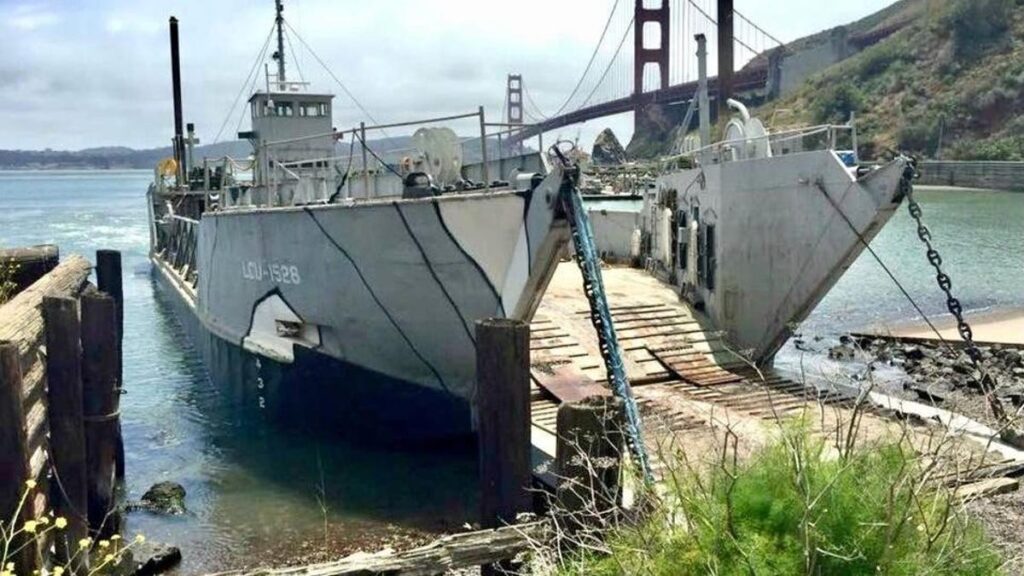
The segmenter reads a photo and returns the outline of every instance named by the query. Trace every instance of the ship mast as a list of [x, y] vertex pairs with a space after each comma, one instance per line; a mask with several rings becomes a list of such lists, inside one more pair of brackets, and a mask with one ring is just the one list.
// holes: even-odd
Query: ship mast
[[275, 0], [276, 12], [277, 44], [277, 50], [273, 57], [277, 62], [277, 77], [279, 89], [283, 89], [283, 85], [286, 81], [284, 40], [283, 31], [284, 18], [283, 20], [283, 5], [282, 0]]

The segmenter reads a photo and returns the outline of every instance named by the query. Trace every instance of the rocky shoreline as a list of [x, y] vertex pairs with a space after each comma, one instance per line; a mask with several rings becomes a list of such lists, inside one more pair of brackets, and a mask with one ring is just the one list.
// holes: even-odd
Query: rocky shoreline
[[905, 341], [898, 339], [867, 336], [843, 336], [838, 345], [830, 348], [827, 353], [830, 359], [840, 361], [866, 360], [870, 371], [880, 364], [894, 368], [900, 372], [900, 387], [892, 392], [903, 398], [923, 402], [959, 413], [989, 425], [997, 425], [984, 394], [986, 386], [991, 389], [1009, 413], [1017, 413], [1024, 405], [1024, 351], [1015, 346], [994, 344], [978, 347], [981, 357], [980, 367], [974, 365], [962, 345]]

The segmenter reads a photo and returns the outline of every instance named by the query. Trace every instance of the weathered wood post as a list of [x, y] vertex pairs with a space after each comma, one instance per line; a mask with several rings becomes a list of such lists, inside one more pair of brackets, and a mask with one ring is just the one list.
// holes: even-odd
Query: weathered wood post
[[624, 439], [624, 413], [622, 400], [611, 396], [590, 396], [578, 402], [564, 403], [559, 406], [556, 418], [556, 472], [560, 480], [556, 492], [557, 512], [565, 516], [564, 526], [571, 533], [589, 527], [598, 527], [619, 504], [621, 495], [620, 471]]
[[[9, 342], [0, 342], [0, 521], [6, 532], [30, 519], [34, 506], [31, 498], [26, 500], [19, 515], [14, 514], [25, 491], [30, 472], [23, 401], [23, 382], [17, 345]], [[7, 561], [15, 563], [14, 572], [20, 574], [32, 574], [38, 567], [36, 546], [26, 545], [30, 540], [26, 533], [12, 542], [13, 549], [22, 548]], [[12, 521], [15, 526], [6, 526], [7, 521]]]
[[88, 535], [87, 515], [86, 450], [83, 417], [80, 327], [77, 301], [71, 298], [46, 296], [42, 302], [45, 327], [47, 390], [47, 414], [50, 432], [49, 445], [54, 477], [57, 488], [54, 492], [54, 509], [57, 515], [67, 518], [68, 526], [63, 535], [67, 541], [57, 543], [57, 560], [64, 565], [75, 552], [78, 541]]
[[114, 489], [116, 473], [119, 416], [118, 355], [115, 300], [109, 295], [101, 292], [92, 292], [81, 297], [82, 371], [83, 414], [86, 445], [88, 516], [90, 528], [105, 537], [114, 534], [119, 528], [119, 519], [114, 512]]
[[15, 293], [22, 291], [57, 266], [59, 259], [59, 250], [56, 245], [49, 244], [25, 247], [0, 249], [0, 265], [12, 267], [10, 280], [15, 284]]
[[[100, 291], [112, 296], [116, 305], [117, 333], [117, 393], [121, 393], [123, 386], [123, 347], [124, 325], [124, 307], [122, 265], [122, 260], [120, 251], [102, 249], [97, 251], [96, 259], [97, 284]], [[123, 481], [125, 474], [123, 436], [121, 430], [120, 420], [118, 420], [116, 442], [117, 455], [116, 462], [116, 477]], [[206, 169], [206, 162], [204, 158], [204, 174]]]
[[[481, 501], [481, 523], [483, 527], [493, 527], [514, 522], [517, 514], [529, 510], [531, 506], [530, 484], [531, 480], [529, 398], [529, 325], [521, 321], [493, 318], [476, 321], [478, 434]], [[495, 573], [494, 568], [485, 566], [481, 569], [483, 574]]]

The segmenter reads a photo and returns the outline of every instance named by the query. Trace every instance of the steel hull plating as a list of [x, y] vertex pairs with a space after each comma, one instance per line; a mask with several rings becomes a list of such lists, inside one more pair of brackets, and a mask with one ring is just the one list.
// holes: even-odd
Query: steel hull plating
[[802, 322], [894, 213], [902, 198], [901, 179], [905, 178], [906, 159], [900, 158], [858, 177], [833, 151], [824, 150], [773, 157], [726, 162], [669, 174], [658, 178], [659, 191], [646, 196], [642, 227], [650, 240], [654, 269], [677, 286], [693, 301], [700, 303], [716, 327], [726, 332], [731, 346], [760, 362], [769, 362], [797, 325]]
[[456, 195], [416, 200], [223, 211], [204, 214], [199, 223], [194, 262], [199, 278], [193, 287], [160, 253], [152, 256], [160, 276], [182, 302], [180, 312], [196, 324], [194, 335], [216, 379], [236, 380], [241, 369], [244, 381], [255, 382], [270, 415], [323, 412], [319, 419], [340, 426], [353, 419], [365, 420], [395, 436], [434, 437], [471, 431], [475, 389], [475, 320], [488, 317], [531, 318], [568, 237], [565, 221], [559, 217], [562, 174], [557, 169], [533, 191]]

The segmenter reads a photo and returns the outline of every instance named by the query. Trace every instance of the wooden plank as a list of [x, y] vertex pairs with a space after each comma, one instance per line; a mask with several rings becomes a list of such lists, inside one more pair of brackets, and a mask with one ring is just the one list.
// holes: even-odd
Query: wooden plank
[[588, 377], [565, 367], [555, 368], [554, 374], [547, 374], [534, 372], [533, 375], [539, 386], [563, 403], [580, 401], [589, 396], [610, 396], [612, 392]]
[[1001, 477], [997, 478], [992, 478], [969, 484], [958, 487], [955, 491], [955, 496], [961, 500], [966, 501], [974, 500], [980, 498], [1017, 491], [1019, 488], [1019, 480], [1016, 478]]
[[445, 536], [425, 546], [399, 552], [389, 549], [374, 553], [357, 553], [335, 561], [305, 566], [282, 568], [261, 568], [218, 573], [210, 576], [366, 576], [370, 575], [417, 576], [440, 574], [506, 560], [529, 550], [536, 543], [549, 541], [553, 533], [548, 520]]

